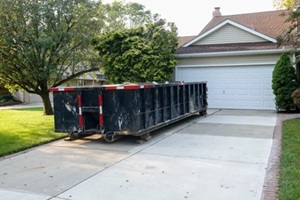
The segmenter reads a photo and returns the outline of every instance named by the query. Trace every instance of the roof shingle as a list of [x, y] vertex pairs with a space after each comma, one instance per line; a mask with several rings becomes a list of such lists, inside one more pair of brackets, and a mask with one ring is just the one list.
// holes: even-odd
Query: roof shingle
[[196, 37], [197, 36], [180, 36], [178, 39], [178, 48], [182, 46]]
[[274, 10], [276, 11], [272, 11], [253, 13], [233, 15], [219, 16], [213, 18], [204, 28], [200, 33], [199, 35], [204, 33], [208, 31], [219, 24], [228, 19], [235, 22], [268, 36], [275, 38], [281, 34], [283, 30], [289, 26], [291, 22], [286, 22], [288, 15], [290, 11], [286, 10]]

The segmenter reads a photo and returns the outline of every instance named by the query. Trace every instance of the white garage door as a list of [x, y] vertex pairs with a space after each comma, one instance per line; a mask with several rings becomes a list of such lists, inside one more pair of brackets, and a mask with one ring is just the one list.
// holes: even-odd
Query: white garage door
[[274, 97], [271, 86], [272, 82], [272, 73], [274, 66], [269, 65], [265, 66], [249, 66], [227, 67], [195, 67], [191, 68], [181, 67], [177, 67], [176, 80], [188, 82], [195, 81], [207, 81], [208, 91], [208, 100], [209, 108], [250, 109], [256, 109], [275, 110]]

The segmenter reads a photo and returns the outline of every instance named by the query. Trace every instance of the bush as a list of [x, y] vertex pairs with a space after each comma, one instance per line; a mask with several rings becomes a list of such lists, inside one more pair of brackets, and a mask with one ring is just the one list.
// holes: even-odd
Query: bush
[[13, 101], [14, 99], [12, 95], [13, 94], [4, 94], [0, 95], [0, 102], [4, 102]]
[[280, 58], [277, 62], [273, 72], [272, 82], [272, 86], [273, 92], [275, 96], [275, 102], [277, 110], [284, 110], [288, 111], [292, 110], [296, 108], [296, 106], [293, 101], [292, 94], [292, 92], [296, 90], [299, 86], [296, 79], [296, 75], [294, 67], [292, 65], [290, 58], [287, 54], [282, 54]]
[[9, 94], [10, 93], [9, 90], [2, 85], [0, 83], [0, 95]]
[[292, 94], [293, 101], [295, 105], [297, 105], [300, 109], [300, 88], [299, 88], [295, 90]]

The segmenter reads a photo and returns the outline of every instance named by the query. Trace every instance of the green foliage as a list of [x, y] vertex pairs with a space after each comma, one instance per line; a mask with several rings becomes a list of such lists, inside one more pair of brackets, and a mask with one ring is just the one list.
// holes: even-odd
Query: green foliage
[[282, 141], [282, 146], [280, 160], [279, 188], [278, 193], [278, 200], [295, 200], [300, 198], [300, 144], [300, 119], [294, 119], [288, 120], [283, 122]]
[[[299, 48], [300, 43], [299, 36], [299, 27], [300, 11], [300, 7], [298, 7], [294, 9], [290, 9], [291, 12], [288, 14], [284, 14], [287, 15], [282, 17], [286, 17], [286, 21], [285, 23], [289, 24], [282, 32], [277, 38], [277, 41], [279, 46], [287, 42], [292, 43], [295, 48]], [[298, 0], [297, 3], [298, 4], [300, 5], [300, 0]]]
[[0, 133], [1, 137], [0, 142], [0, 157], [36, 146], [67, 136], [64, 134], [54, 132], [54, 120], [53, 116], [41, 116], [43, 112], [41, 108], [31, 108], [29, 109], [1, 110], [0, 111]]
[[143, 26], [136, 28], [120, 30], [121, 31], [108, 32], [100, 36], [95, 42], [95, 46], [102, 60], [106, 79], [111, 83], [136, 82], [159, 81], [168, 81], [174, 69], [176, 62], [175, 57], [175, 53], [177, 46], [177, 29], [174, 24], [167, 24], [165, 20], [159, 19], [152, 23], [149, 23]]
[[153, 18], [152, 14], [149, 10], [145, 10], [145, 8], [143, 5], [136, 3], [133, 2], [125, 3], [122, 1], [114, 1], [110, 4], [99, 4], [98, 9], [98, 15], [100, 19], [100, 16], [102, 21], [103, 19], [103, 27], [102, 32], [109, 32], [119, 30], [126, 28], [134, 28], [142, 25], [148, 23], [152, 22]]
[[4, 102], [13, 101], [13, 99], [14, 99], [12, 95], [8, 93], [9, 94], [0, 94], [0, 103]]
[[277, 110], [286, 110], [288, 111], [295, 108], [295, 103], [294, 105], [292, 97], [291, 95], [294, 90], [299, 86], [296, 80], [296, 77], [295, 70], [288, 55], [284, 54], [282, 54], [280, 58], [277, 62], [273, 72], [272, 85], [273, 92], [275, 96], [275, 101]]
[[0, 83], [0, 103], [4, 102], [11, 101], [13, 100], [13, 96], [12, 95], [7, 88], [6, 88], [2, 85]]
[[293, 101], [295, 105], [297, 105], [300, 109], [300, 88], [299, 88], [295, 90], [292, 94]]
[[4, 87], [5, 86], [0, 84], [0, 95], [7, 94], [9, 93], [8, 89]]
[[45, 114], [52, 114], [52, 110], [49, 98], [49, 87], [56, 87], [84, 74], [88, 72], [99, 70], [101, 63], [98, 54], [91, 45], [91, 39], [106, 31], [117, 30], [127, 27], [135, 27], [153, 20], [150, 11], [144, 10], [144, 6], [136, 3], [125, 3], [121, 1], [115, 1], [111, 4], [103, 4], [99, 1], [89, 0], [58, 0], [44, 1], [22, 0], [0, 0], [0, 82], [11, 90], [22, 89], [30, 93], [34, 93], [40, 95], [44, 102]]
[[97, 54], [91, 50], [91, 38], [95, 36], [97, 32], [98, 21], [91, 18], [95, 15], [96, 5], [93, 1], [85, 0], [78, 0], [66, 1], [58, 0], [44, 1], [22, 0], [0, 0], [0, 81], [8, 85], [18, 86], [30, 93], [35, 93], [41, 96], [44, 103], [47, 102], [46, 114], [52, 114], [52, 110], [49, 102], [49, 87], [55, 87], [87, 72], [94, 71], [99, 69], [99, 63]]
[[295, 6], [300, 3], [300, 1], [298, 0], [273, 0], [273, 4], [276, 9], [291, 9]]

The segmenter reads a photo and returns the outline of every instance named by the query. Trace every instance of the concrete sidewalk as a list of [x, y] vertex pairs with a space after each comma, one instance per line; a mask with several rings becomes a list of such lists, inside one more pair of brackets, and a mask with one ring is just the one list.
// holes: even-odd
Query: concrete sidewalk
[[143, 144], [136, 144], [133, 137], [125, 138], [112, 144], [104, 143], [96, 136], [71, 142], [59, 141], [13, 156], [0, 160], [0, 193], [1, 199], [8, 200], [22, 199], [29, 200], [96, 200], [101, 199], [122, 200], [126, 199], [130, 200], [141, 199], [149, 200], [190, 199], [197, 200], [201, 199], [210, 200], [260, 200], [263, 188], [268, 160], [272, 144], [273, 133], [277, 114], [273, 111], [219, 110], [211, 111], [212, 114], [205, 118], [196, 116], [154, 132], [151, 140]]
[[39, 102], [24, 102], [26, 103], [22, 103], [14, 105], [4, 106], [0, 106], [0, 110], [13, 109], [29, 108], [39, 107], [43, 107], [43, 103]]

